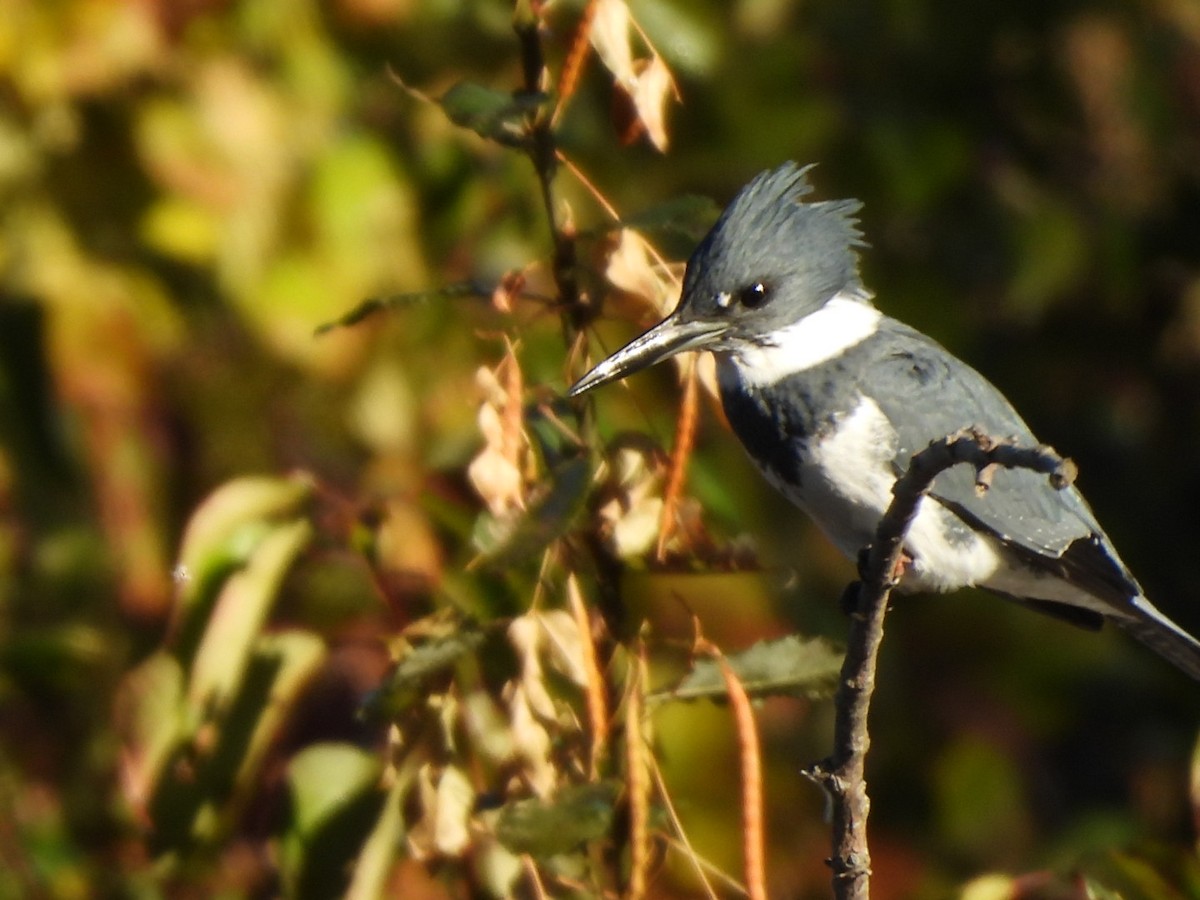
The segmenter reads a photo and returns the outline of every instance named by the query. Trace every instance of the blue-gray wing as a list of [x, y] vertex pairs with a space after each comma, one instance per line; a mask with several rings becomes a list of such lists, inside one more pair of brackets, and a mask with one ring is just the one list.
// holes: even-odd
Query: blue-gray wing
[[[1033, 565], [1050, 570], [1099, 597], [1121, 605], [1140, 590], [1108, 542], [1086, 502], [1075, 488], [1053, 490], [1045, 476], [1023, 469], [996, 471], [989, 490], [980, 495], [975, 486], [975, 472], [962, 464], [940, 473], [930, 494], [972, 526], [989, 531]], [[876, 402], [897, 431], [898, 445], [893, 462], [898, 475], [907, 469], [913, 454], [937, 439], [965, 427], [978, 426], [995, 438], [1014, 438], [1022, 445], [1034, 445], [1037, 439], [1003, 395], [981, 375], [927, 337], [893, 320], [885, 320], [886, 337], [879, 341], [859, 389]]]

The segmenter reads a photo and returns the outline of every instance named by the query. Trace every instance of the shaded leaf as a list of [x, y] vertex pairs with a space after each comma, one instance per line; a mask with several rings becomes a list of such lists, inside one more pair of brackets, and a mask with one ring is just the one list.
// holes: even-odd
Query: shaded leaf
[[622, 218], [605, 229], [610, 231], [619, 228], [626, 228], [648, 231], [672, 232], [686, 237], [698, 240], [706, 234], [721, 213], [721, 207], [710, 197], [693, 194], [685, 194], [674, 197]]
[[386, 796], [378, 787], [381, 770], [379, 761], [374, 754], [348, 744], [326, 743], [312, 746], [300, 752], [290, 763], [287, 776], [292, 799], [291, 818], [283, 841], [281, 858], [286, 896], [298, 898], [320, 898], [342, 896], [347, 885], [351, 861], [356, 858]]
[[254, 795], [262, 764], [303, 694], [304, 690], [325, 660], [326, 650], [324, 642], [314, 634], [298, 630], [289, 630], [260, 636], [256, 642], [238, 693], [221, 725], [221, 738], [211, 764], [217, 796], [229, 796], [229, 802], [222, 816], [231, 828]]
[[381, 716], [396, 718], [426, 695], [429, 680], [453, 666], [461, 657], [479, 648], [487, 637], [486, 632], [473, 622], [463, 624], [449, 634], [436, 638], [409, 651], [398, 662], [384, 685], [369, 696], [364, 704], [364, 713], [370, 717]]
[[480, 136], [507, 146], [521, 146], [526, 140], [524, 117], [547, 101], [546, 94], [515, 94], [489, 88], [470, 82], [459, 82], [450, 88], [437, 102], [452, 122], [473, 131]]
[[[296, 630], [257, 639], [235, 691], [220, 714], [200, 721], [176, 692], [172, 709], [164, 709], [167, 697], [160, 698], [145, 713], [160, 711], [167, 723], [173, 722], [175, 740], [170, 741], [161, 764], [151, 773], [156, 781], [148, 786], [149, 818], [154, 822], [153, 845], [157, 852], [176, 851], [198, 845], [211, 845], [228, 837], [258, 789], [261, 766], [302, 690], [324, 657], [324, 646], [318, 637]], [[161, 742], [172, 737], [164, 730]]]
[[[830, 696], [835, 689], [842, 665], [843, 652], [823, 637], [807, 638], [792, 634], [781, 639], [758, 642], [747, 650], [725, 657], [751, 698], [774, 696], [801, 696], [816, 699]], [[654, 703], [670, 700], [724, 699], [727, 693], [720, 667], [715, 659], [698, 660], [693, 669], [675, 688], [653, 692], [648, 699]]]
[[495, 825], [495, 833], [501, 844], [514, 853], [527, 853], [535, 857], [544, 858], [572, 851], [585, 842], [605, 837], [613, 824], [614, 806], [620, 790], [619, 782], [605, 781], [563, 788], [552, 800], [526, 799], [507, 804], [501, 809]]
[[469, 282], [447, 285], [433, 290], [401, 293], [378, 297], [368, 298], [337, 319], [322, 324], [315, 329], [315, 336], [320, 336], [339, 328], [353, 326], [376, 314], [389, 310], [406, 308], [440, 299], [475, 296], [489, 296], [491, 292], [481, 285]]
[[486, 564], [493, 566], [510, 564], [536, 556], [566, 531], [577, 513], [581, 510], [591, 481], [591, 465], [587, 459], [580, 458], [563, 463], [550, 473], [550, 481], [531, 501], [526, 511], [502, 518], [483, 513], [477, 521], [472, 541]]

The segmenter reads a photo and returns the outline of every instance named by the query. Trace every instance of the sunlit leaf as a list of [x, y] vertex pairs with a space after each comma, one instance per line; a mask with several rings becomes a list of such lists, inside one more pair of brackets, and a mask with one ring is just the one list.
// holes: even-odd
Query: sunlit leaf
[[189, 701], [197, 712], [226, 702], [237, 689], [246, 668], [256, 639], [278, 595], [283, 578], [298, 555], [311, 539], [314, 529], [305, 519], [271, 526], [261, 538], [246, 564], [226, 581], [214, 606], [196, 653], [188, 689]]
[[676, 88], [670, 72], [665, 63], [660, 56], [654, 55], [638, 74], [631, 96], [634, 106], [652, 144], [662, 153], [668, 149], [669, 140], [666, 127], [666, 113], [667, 105], [676, 95]]
[[170, 654], [161, 651], [154, 654], [126, 676], [120, 688], [117, 701], [118, 720], [121, 728], [123, 752], [121, 774], [126, 800], [143, 815], [172, 750], [185, 738], [186, 719], [183, 706], [184, 675], [178, 660]]
[[[751, 698], [783, 695], [816, 698], [829, 697], [835, 690], [843, 659], [843, 652], [822, 637], [808, 638], [792, 635], [776, 640], [759, 642], [746, 650], [726, 657]], [[717, 660], [702, 659], [697, 661], [692, 671], [674, 688], [654, 692], [649, 698], [656, 702], [674, 699], [691, 700], [701, 698], [722, 699], [728, 694]]]
[[212, 209], [189, 198], [167, 195], [147, 210], [140, 224], [141, 236], [147, 245], [162, 253], [194, 265], [208, 264], [212, 261], [219, 245], [220, 233], [220, 219]]
[[271, 522], [299, 515], [311, 496], [311, 483], [304, 478], [244, 477], [228, 482], [209, 495], [193, 514], [184, 533], [175, 572], [176, 586], [176, 608], [174, 612], [174, 651], [189, 666], [222, 585], [239, 566], [244, 565], [271, 530]]
[[385, 895], [387, 880], [398, 854], [402, 851], [405, 832], [404, 799], [413, 786], [404, 777], [395, 777], [384, 801], [380, 814], [354, 863], [350, 884], [345, 894], [345, 900], [377, 900]]
[[1017, 889], [1013, 876], [996, 873], [990, 873], [974, 878], [968, 883], [963, 885], [958, 895], [959, 900], [1012, 900]]
[[419, 859], [434, 857], [456, 857], [462, 855], [471, 843], [470, 819], [475, 800], [475, 792], [464, 772], [456, 766], [443, 766], [436, 773], [431, 765], [425, 765], [418, 776], [418, 793], [421, 810], [421, 816], [409, 831], [409, 846]]
[[342, 896], [349, 879], [350, 868], [379, 813], [385, 795], [379, 788], [381, 768], [376, 754], [348, 744], [325, 743], [308, 747], [293, 758], [288, 768], [287, 779], [292, 801], [290, 819], [282, 847], [283, 872], [286, 896], [306, 899]]
[[631, 45], [632, 31], [632, 20], [625, 0], [596, 0], [591, 14], [592, 22], [589, 37], [601, 61], [619, 84], [631, 85], [636, 77], [634, 69], [634, 53]]

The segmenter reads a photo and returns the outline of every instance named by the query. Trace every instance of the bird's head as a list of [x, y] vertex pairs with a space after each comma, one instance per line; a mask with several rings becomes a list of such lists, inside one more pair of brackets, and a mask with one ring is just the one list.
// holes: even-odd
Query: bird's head
[[771, 334], [813, 313], [842, 291], [862, 292], [856, 250], [863, 242], [854, 215], [861, 204], [853, 200], [807, 203], [801, 199], [812, 191], [806, 176], [810, 168], [789, 163], [758, 175], [733, 200], [688, 260], [680, 303], [667, 318], [594, 367], [569, 390], [571, 397], [624, 377], [687, 350], [731, 351], [741, 346], [769, 341]]

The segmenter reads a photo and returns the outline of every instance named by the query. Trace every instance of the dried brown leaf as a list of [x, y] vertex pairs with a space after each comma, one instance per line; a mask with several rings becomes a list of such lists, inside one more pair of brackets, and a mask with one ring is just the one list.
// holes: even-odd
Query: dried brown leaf
[[621, 230], [616, 247], [609, 257], [605, 273], [609, 282], [620, 290], [641, 300], [658, 314], [665, 314], [678, 289], [674, 278], [659, 266], [648, 242], [636, 231], [627, 228]]
[[[591, 12], [590, 40], [602, 62], [612, 75], [615, 83], [614, 116], [621, 139], [628, 144], [644, 132], [658, 150], [664, 151], [669, 143], [665, 123], [666, 102], [679, 96], [668, 66], [631, 15], [625, 0], [597, 0]], [[640, 46], [645, 48], [644, 54], [639, 52]]]
[[454, 858], [460, 857], [471, 844], [470, 817], [475, 801], [475, 792], [465, 774], [456, 766], [445, 766], [439, 773], [429, 764], [425, 764], [417, 775], [417, 793], [421, 815], [408, 834], [408, 846], [414, 858], [423, 860], [438, 856]]
[[481, 368], [476, 372], [476, 383], [484, 397], [478, 415], [478, 427], [484, 439], [484, 447], [468, 467], [468, 479], [494, 516], [502, 517], [525, 508], [525, 467], [529, 446], [524, 430], [522, 399], [523, 378], [511, 343], [505, 357], [495, 369]]
[[698, 396], [695, 360], [684, 371], [684, 393], [679, 412], [666, 489], [664, 493], [656, 555], [659, 561], [665, 560], [668, 544], [676, 532], [678, 520], [676, 514], [684, 490], [688, 460], [694, 443], [698, 417]]
[[612, 74], [617, 83], [630, 89], [636, 80], [632, 42], [632, 20], [625, 0], [596, 0], [592, 11], [589, 38], [603, 64]]
[[634, 107], [650, 141], [661, 152], [668, 150], [669, 140], [666, 128], [666, 111], [668, 102], [678, 98], [678, 92], [670, 71], [660, 55], [655, 54], [642, 66], [630, 93]]

